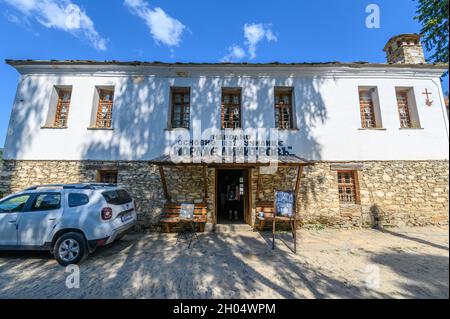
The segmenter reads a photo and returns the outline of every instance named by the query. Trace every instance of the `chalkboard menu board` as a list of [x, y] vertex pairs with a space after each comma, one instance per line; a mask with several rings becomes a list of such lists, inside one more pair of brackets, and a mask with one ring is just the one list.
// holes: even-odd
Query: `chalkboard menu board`
[[192, 220], [194, 216], [194, 211], [195, 205], [193, 204], [187, 203], [183, 203], [181, 204], [180, 213], [180, 219], [188, 220]]
[[277, 216], [289, 217], [293, 217], [295, 214], [294, 208], [295, 206], [295, 197], [294, 192], [280, 191], [275, 191], [275, 211]]

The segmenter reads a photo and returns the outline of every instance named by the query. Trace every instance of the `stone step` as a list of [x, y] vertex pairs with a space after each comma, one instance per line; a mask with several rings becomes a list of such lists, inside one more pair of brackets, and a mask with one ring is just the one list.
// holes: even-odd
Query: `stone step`
[[253, 231], [253, 228], [247, 224], [243, 223], [244, 224], [217, 224], [215, 227], [215, 232], [218, 233], [240, 232], [244, 232]]

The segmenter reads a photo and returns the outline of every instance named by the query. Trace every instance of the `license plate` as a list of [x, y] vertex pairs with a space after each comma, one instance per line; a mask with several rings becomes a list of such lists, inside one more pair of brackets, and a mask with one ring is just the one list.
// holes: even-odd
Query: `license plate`
[[127, 213], [122, 215], [121, 216], [121, 221], [124, 222], [131, 220], [133, 217], [132, 213]]

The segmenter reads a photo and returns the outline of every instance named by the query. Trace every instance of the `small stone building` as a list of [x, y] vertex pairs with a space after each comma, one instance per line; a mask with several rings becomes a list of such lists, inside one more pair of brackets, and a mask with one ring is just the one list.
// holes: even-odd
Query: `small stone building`
[[[439, 79], [449, 66], [425, 64], [419, 35], [402, 35], [390, 39], [385, 48], [388, 63], [297, 63], [287, 64], [179, 63], [7, 60], [21, 74], [10, 122], [0, 176], [0, 192], [9, 193], [37, 184], [87, 182], [119, 183], [127, 187], [139, 204], [139, 228], [145, 228], [157, 223], [167, 202], [207, 203], [208, 223], [253, 223], [259, 202], [274, 202], [274, 190], [290, 190], [296, 193], [298, 214], [304, 223], [341, 227], [381, 225], [422, 225], [448, 223], [449, 132], [444, 97]], [[238, 193], [230, 205], [230, 189]]]

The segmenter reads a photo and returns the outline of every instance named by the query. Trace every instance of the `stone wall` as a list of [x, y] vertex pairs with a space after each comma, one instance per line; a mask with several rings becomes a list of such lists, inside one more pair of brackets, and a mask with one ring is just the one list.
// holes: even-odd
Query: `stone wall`
[[[368, 226], [377, 223], [384, 225], [420, 225], [448, 223], [448, 210], [449, 188], [448, 184], [449, 170], [449, 161], [373, 161], [355, 164], [359, 167], [357, 175], [360, 187], [360, 205], [340, 205], [337, 184], [337, 172], [329, 162], [322, 162], [304, 168], [298, 200], [299, 213], [305, 224], [319, 224], [336, 227]], [[84, 182], [96, 181], [98, 169], [118, 169], [118, 182], [127, 187], [139, 204], [139, 230], [158, 222], [165, 200], [158, 168], [145, 162], [69, 161], [4, 161], [0, 177], [0, 191], [6, 194], [17, 191], [36, 184]], [[201, 202], [204, 195], [203, 172], [201, 167], [166, 167], [165, 172], [169, 192], [174, 201], [184, 201]], [[261, 175], [260, 200], [273, 200], [274, 189], [294, 190], [297, 173], [297, 168], [279, 168], [277, 174]], [[215, 169], [209, 168], [207, 172], [208, 197], [207, 197], [209, 221], [214, 221], [215, 199]], [[253, 206], [256, 200], [257, 170], [253, 169], [251, 178]]]
[[[341, 227], [350, 227], [369, 226], [377, 224], [389, 226], [409, 225], [414, 226], [448, 223], [449, 211], [449, 161], [375, 161], [373, 162], [353, 163], [357, 170], [357, 176], [359, 183], [360, 205], [352, 204], [340, 204], [337, 183], [337, 171], [332, 168], [332, 163], [323, 162], [304, 168], [298, 200], [299, 213], [305, 224], [318, 224]], [[295, 189], [296, 169], [289, 169], [281, 168], [278, 175], [262, 177], [264, 190], [260, 191], [262, 200], [272, 200], [274, 189]], [[257, 180], [256, 174], [252, 177]]]
[[139, 211], [138, 215], [139, 221], [139, 229], [156, 222], [157, 217], [161, 214], [162, 208], [165, 202], [161, 185], [160, 176], [157, 167], [151, 166], [146, 162], [136, 162], [80, 161], [4, 161], [2, 170], [0, 173], [0, 192], [7, 194], [18, 191], [30, 186], [44, 184], [63, 183], [96, 182], [98, 170], [105, 169], [117, 169], [118, 173], [118, 183], [122, 184], [128, 189], [139, 206]]

